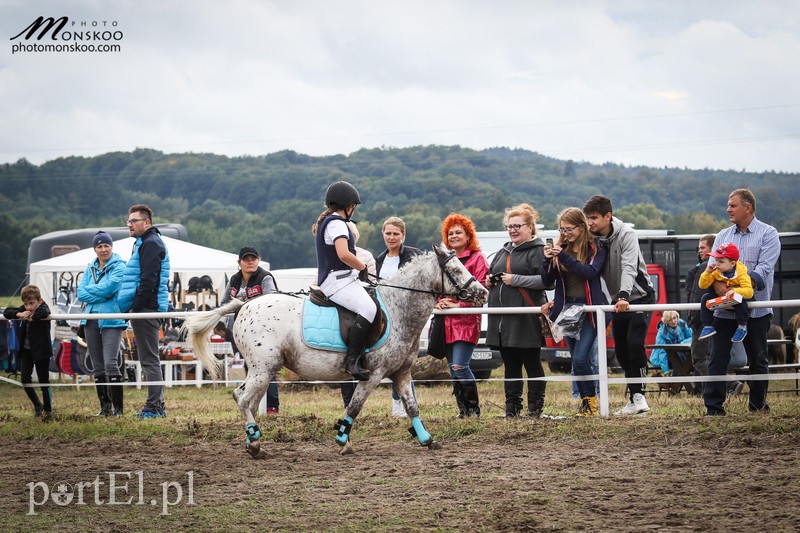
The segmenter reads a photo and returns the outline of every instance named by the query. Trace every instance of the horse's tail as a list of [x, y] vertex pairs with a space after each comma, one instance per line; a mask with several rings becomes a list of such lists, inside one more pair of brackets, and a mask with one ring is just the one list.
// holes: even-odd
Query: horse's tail
[[182, 327], [182, 331], [188, 332], [188, 336], [193, 348], [194, 353], [208, 371], [212, 378], [217, 379], [220, 375], [220, 369], [218, 360], [211, 352], [208, 345], [209, 334], [222, 317], [230, 313], [235, 312], [243, 306], [244, 301], [234, 298], [231, 302], [223, 306], [213, 310], [192, 315], [187, 318]]

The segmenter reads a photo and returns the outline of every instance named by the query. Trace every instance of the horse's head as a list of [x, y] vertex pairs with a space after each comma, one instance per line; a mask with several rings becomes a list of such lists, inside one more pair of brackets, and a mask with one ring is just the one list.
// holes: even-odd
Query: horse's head
[[455, 252], [450, 251], [439, 245], [434, 244], [433, 249], [437, 256], [439, 266], [446, 281], [443, 283], [442, 292], [451, 293], [460, 300], [470, 302], [480, 306], [486, 302], [488, 297], [488, 290], [475, 279], [457, 258]]

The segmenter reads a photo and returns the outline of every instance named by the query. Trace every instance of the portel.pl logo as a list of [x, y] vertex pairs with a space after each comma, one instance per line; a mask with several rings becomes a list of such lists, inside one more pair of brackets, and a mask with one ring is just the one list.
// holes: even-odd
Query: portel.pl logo
[[170, 507], [183, 503], [194, 506], [194, 471], [186, 472], [185, 493], [182, 481], [166, 481], [161, 483], [160, 498], [145, 499], [144, 471], [140, 470], [131, 472], [108, 471], [103, 478], [99, 475], [92, 481], [75, 482], [71, 484], [65, 481], [56, 482], [51, 485], [41, 481], [26, 483], [29, 495], [28, 515], [37, 515], [36, 508], [51, 502], [57, 506], [62, 507], [70, 505], [84, 506], [93, 504], [97, 506], [142, 505], [161, 506], [161, 515], [168, 515]]
[[12, 44], [12, 54], [23, 52], [117, 52], [121, 51], [120, 42], [124, 36], [119, 26], [118, 21], [112, 20], [71, 21], [68, 17], [64, 16], [57, 18], [40, 16], [11, 38]]

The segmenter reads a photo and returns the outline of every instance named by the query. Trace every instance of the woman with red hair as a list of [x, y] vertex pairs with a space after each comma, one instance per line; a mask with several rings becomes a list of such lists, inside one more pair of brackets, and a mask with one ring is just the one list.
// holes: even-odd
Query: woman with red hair
[[[478, 393], [475, 378], [470, 368], [470, 359], [480, 336], [481, 324], [481, 315], [470, 315], [445, 315], [446, 355], [453, 385], [454, 393], [459, 409], [459, 417], [480, 416], [480, 411]], [[481, 283], [485, 283], [488, 272], [488, 262], [479, 247], [473, 222], [467, 217], [456, 213], [450, 213], [443, 222], [441, 234], [446, 247], [456, 252], [458, 258], [469, 272]], [[473, 304], [458, 301], [448, 297], [440, 300], [436, 306], [439, 310], [473, 306]]]

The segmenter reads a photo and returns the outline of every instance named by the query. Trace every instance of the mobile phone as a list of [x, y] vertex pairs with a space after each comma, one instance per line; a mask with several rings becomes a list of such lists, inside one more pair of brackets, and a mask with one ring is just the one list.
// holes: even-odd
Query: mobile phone
[[552, 248], [554, 246], [554, 242], [553, 238], [547, 238], [546, 241], [546, 245], [544, 245], [548, 248]]

